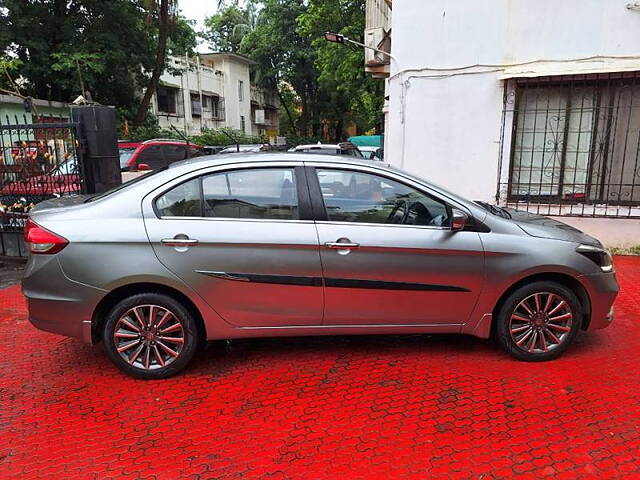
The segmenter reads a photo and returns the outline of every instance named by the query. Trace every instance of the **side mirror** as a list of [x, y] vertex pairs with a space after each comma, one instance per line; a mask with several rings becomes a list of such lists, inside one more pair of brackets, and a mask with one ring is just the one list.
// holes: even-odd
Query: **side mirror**
[[151, 168], [148, 164], [144, 163], [139, 163], [137, 167], [137, 170], [140, 171], [147, 171], [151, 170]]
[[467, 223], [468, 218], [467, 214], [457, 209], [453, 209], [452, 213], [451, 228], [452, 231], [462, 231]]

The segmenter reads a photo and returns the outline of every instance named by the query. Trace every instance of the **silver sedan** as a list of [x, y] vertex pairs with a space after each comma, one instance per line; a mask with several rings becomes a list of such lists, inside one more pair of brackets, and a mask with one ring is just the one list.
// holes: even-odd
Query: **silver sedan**
[[184, 161], [137, 179], [99, 196], [58, 199], [45, 202], [32, 211], [24, 235], [31, 252], [22, 286], [28, 303], [30, 321], [39, 328], [94, 343], [102, 341], [111, 360], [127, 374], [147, 379], [168, 377], [184, 368], [205, 340], [274, 336], [412, 333], [462, 333], [484, 338], [495, 336], [504, 349], [519, 360], [540, 361], [558, 357], [581, 330], [604, 329], [613, 319], [612, 305], [619, 289], [610, 257], [597, 240], [552, 219], [465, 200], [428, 182], [384, 164], [341, 157], [278, 153], [206, 157]]

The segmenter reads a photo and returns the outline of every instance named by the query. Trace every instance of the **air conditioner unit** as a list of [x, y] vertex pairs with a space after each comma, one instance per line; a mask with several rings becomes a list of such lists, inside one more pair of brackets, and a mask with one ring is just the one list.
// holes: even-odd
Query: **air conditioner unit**
[[365, 64], [368, 66], [374, 65], [389, 64], [389, 58], [385, 55], [379, 53], [370, 49], [372, 48], [386, 51], [389, 49], [388, 42], [389, 38], [384, 28], [380, 27], [366, 29], [365, 34], [364, 42], [369, 48], [365, 48]]

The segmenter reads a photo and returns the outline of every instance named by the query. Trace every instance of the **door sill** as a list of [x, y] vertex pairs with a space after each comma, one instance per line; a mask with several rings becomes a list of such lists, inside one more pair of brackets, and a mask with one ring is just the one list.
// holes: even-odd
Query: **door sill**
[[429, 324], [347, 324], [325, 325], [301, 325], [279, 326], [243, 326], [238, 328], [242, 330], [274, 330], [297, 329], [312, 329], [359, 328], [387, 328], [423, 328], [446, 327], [460, 327], [465, 325], [462, 323], [433, 323]]

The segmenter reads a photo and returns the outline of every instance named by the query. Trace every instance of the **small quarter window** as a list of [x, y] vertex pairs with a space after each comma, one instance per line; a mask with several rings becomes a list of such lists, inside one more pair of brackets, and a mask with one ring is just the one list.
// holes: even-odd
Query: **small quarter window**
[[156, 202], [156, 207], [161, 217], [171, 217], [175, 216], [182, 217], [201, 217], [200, 186], [200, 179], [196, 178], [179, 185], [175, 187], [158, 198]]

